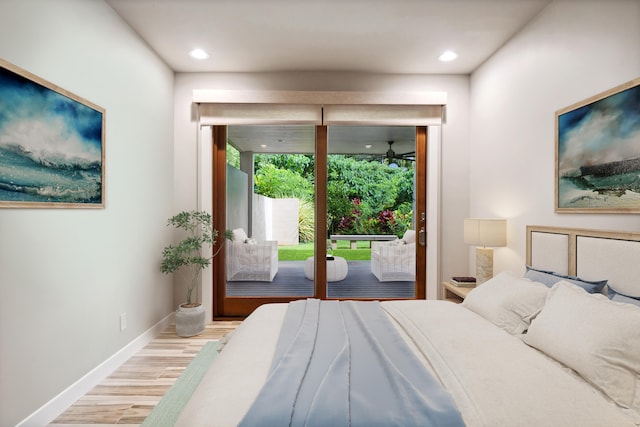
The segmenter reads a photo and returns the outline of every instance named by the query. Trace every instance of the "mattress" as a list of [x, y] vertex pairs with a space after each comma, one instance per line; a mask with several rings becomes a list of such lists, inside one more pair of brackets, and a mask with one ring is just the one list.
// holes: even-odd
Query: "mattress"
[[[445, 301], [383, 301], [381, 305], [413, 352], [430, 372], [437, 377], [453, 398], [467, 426], [508, 427], [527, 426], [637, 426], [637, 420], [569, 368], [524, 343], [520, 335], [511, 334], [464, 306]], [[281, 326], [287, 310], [287, 304], [267, 304], [258, 308], [229, 336], [223, 349], [197, 388], [178, 419], [177, 426], [235, 426], [242, 420], [268, 377]]]

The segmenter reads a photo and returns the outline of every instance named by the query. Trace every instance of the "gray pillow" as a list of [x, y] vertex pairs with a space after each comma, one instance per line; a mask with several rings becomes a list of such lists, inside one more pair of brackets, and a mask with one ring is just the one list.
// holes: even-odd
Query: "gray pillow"
[[533, 281], [542, 283], [551, 288], [556, 283], [562, 280], [565, 280], [576, 285], [581, 287], [590, 293], [601, 293], [604, 287], [607, 283], [607, 280], [593, 281], [589, 281], [578, 278], [580, 277], [563, 275], [553, 272], [534, 268], [527, 265], [526, 270], [525, 277]]
[[608, 296], [610, 300], [617, 302], [632, 304], [637, 306], [640, 307], [640, 298], [636, 298], [628, 296], [622, 294], [617, 292], [609, 287], [608, 290]]

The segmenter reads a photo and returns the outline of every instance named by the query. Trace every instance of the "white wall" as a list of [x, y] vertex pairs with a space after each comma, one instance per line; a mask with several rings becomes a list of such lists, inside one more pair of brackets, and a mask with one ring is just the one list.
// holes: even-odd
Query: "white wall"
[[[391, 75], [351, 73], [313, 72], [285, 73], [235, 73], [176, 73], [175, 110], [175, 130], [176, 152], [175, 157], [176, 195], [177, 205], [181, 210], [197, 206], [197, 192], [191, 183], [198, 181], [197, 171], [194, 166], [197, 162], [198, 143], [205, 144], [197, 139], [197, 128], [191, 100], [193, 89], [258, 90], [277, 90], [403, 92], [414, 91], [443, 91], [448, 93], [447, 122], [442, 128], [442, 145], [441, 150], [443, 186], [441, 208], [442, 226], [440, 230], [442, 237], [441, 263], [431, 262], [427, 269], [440, 267], [441, 277], [448, 277], [467, 269], [468, 252], [462, 241], [462, 223], [468, 212], [469, 204], [468, 146], [469, 142], [469, 76]], [[435, 299], [438, 279], [435, 274], [427, 284], [427, 296]], [[429, 210], [436, 210], [438, 206], [428, 206]], [[206, 177], [199, 182], [207, 183]]]
[[299, 223], [299, 210], [300, 200], [296, 198], [279, 198], [273, 200], [273, 212], [271, 226], [272, 231], [271, 240], [276, 240], [279, 245], [298, 245], [299, 241], [298, 225]]
[[554, 214], [555, 111], [578, 102], [640, 76], [640, 0], [567, 1], [553, 1], [533, 21], [471, 76], [470, 212], [473, 217], [508, 217], [508, 247], [496, 249], [495, 271], [510, 270], [524, 273], [525, 247], [525, 226], [529, 224], [580, 227], [635, 231], [640, 230], [640, 215], [634, 214]]
[[[166, 226], [166, 219], [172, 213], [173, 189], [172, 159], [173, 153], [173, 74], [123, 22], [107, 4], [101, 1], [67, 0], [3, 0], [0, 4], [0, 57], [106, 109], [106, 209], [0, 209], [0, 426], [14, 426], [29, 416], [89, 372], [118, 352], [171, 313], [173, 304], [172, 279], [158, 272], [161, 250], [171, 239], [171, 231]], [[127, 330], [120, 332], [119, 315], [127, 312]], [[35, 416], [24, 424], [43, 426], [43, 418]]]
[[271, 240], [272, 230], [270, 225], [273, 221], [273, 203], [274, 199], [258, 194], [252, 193], [252, 207], [251, 226], [252, 232], [249, 236], [259, 241]]
[[[554, 111], [640, 76], [640, 0], [555, 1], [469, 78], [465, 76], [382, 75], [347, 73], [177, 74], [174, 93], [172, 73], [102, 1], [70, 0], [3, 0], [0, 4], [0, 57], [107, 109], [106, 208], [102, 210], [0, 209], [0, 425], [14, 425], [134, 340], [171, 312], [174, 304], [170, 278], [158, 273], [159, 252], [172, 236], [165, 219], [176, 211], [198, 207], [198, 194], [204, 201], [208, 183], [200, 176], [210, 162], [198, 160], [198, 151], [210, 152], [209, 143], [201, 139], [193, 117], [191, 98], [193, 89], [267, 90], [444, 91], [448, 93], [447, 123], [442, 127], [442, 147], [433, 151], [441, 160], [441, 278], [474, 270], [468, 248], [462, 244], [462, 220], [469, 215], [509, 217], [509, 247], [496, 251], [496, 270], [521, 270], [524, 259], [524, 225], [543, 224], [629, 230], [640, 229], [640, 215], [554, 214], [553, 209], [554, 163]], [[128, 312], [128, 330], [119, 332], [119, 314]], [[176, 290], [175, 302], [180, 303], [184, 292]]]

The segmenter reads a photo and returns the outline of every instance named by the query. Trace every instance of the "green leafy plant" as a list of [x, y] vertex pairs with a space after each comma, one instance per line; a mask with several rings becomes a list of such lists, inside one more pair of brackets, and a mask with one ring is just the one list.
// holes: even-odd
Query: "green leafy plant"
[[[203, 249], [214, 248], [218, 237], [218, 231], [212, 227], [212, 218], [209, 213], [201, 211], [183, 211], [168, 219], [168, 225], [186, 231], [186, 237], [175, 245], [169, 245], [163, 249], [162, 255], [163, 257], [160, 268], [161, 272], [167, 274], [173, 273], [182, 268], [189, 269], [191, 277], [187, 283], [186, 306], [194, 306], [199, 304], [192, 302], [193, 292], [197, 286], [201, 272], [210, 265], [211, 261], [223, 248], [224, 244], [219, 247], [211, 256], [202, 256]], [[232, 240], [231, 231], [227, 230], [224, 234], [227, 239]]]
[[[370, 234], [391, 233], [401, 236], [405, 230], [412, 227], [412, 210], [414, 186], [414, 164], [410, 162], [398, 162], [403, 167], [391, 168], [386, 164], [352, 156], [331, 154], [327, 159], [327, 210], [326, 215], [328, 235], [335, 234]], [[313, 216], [306, 212], [305, 199], [313, 203], [314, 197], [314, 157], [309, 155], [273, 154], [256, 154], [254, 161], [256, 175], [254, 189], [255, 193], [274, 198], [287, 197], [294, 197], [301, 200], [300, 217], [300, 242], [313, 240]], [[359, 203], [356, 207], [353, 201], [357, 199]]]
[[269, 197], [277, 198], [285, 195], [288, 197], [296, 197], [302, 199], [313, 198], [313, 184], [307, 179], [295, 172], [285, 169], [280, 169], [272, 164], [262, 164], [260, 169], [256, 171], [254, 184], [256, 194], [260, 194]]
[[314, 239], [314, 231], [315, 227], [314, 223], [315, 213], [315, 207], [313, 201], [306, 199], [299, 199], [298, 222], [299, 242], [312, 242]]
[[339, 234], [394, 234], [401, 237], [407, 229], [411, 228], [412, 218], [411, 204], [404, 203], [396, 210], [385, 209], [374, 214], [366, 202], [361, 201], [355, 197], [352, 201], [352, 207], [349, 214], [341, 218], [338, 224], [337, 230]]

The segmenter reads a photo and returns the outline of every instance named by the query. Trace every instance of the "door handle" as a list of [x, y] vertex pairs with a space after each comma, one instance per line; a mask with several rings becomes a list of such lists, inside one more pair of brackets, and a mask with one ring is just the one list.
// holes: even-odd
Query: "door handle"
[[423, 226], [419, 231], [418, 236], [418, 241], [421, 246], [426, 246], [426, 232]]

